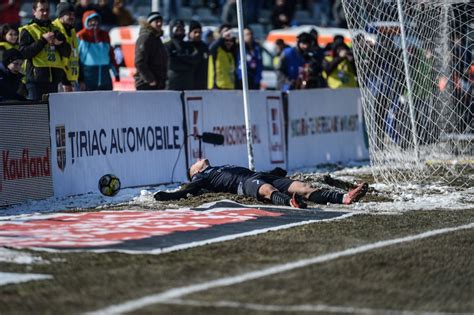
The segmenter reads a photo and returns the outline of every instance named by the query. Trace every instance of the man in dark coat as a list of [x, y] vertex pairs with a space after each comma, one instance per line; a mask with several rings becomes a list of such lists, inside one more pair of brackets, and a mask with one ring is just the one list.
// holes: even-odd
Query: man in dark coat
[[0, 66], [0, 101], [17, 100], [27, 100], [24, 96], [19, 93], [21, 92], [25, 92], [25, 89], [23, 85], [22, 80], [21, 67], [24, 59], [21, 53], [17, 49], [13, 48], [4, 52], [2, 63]]
[[189, 90], [193, 89], [194, 74], [194, 70], [199, 60], [198, 52], [192, 43], [184, 41], [185, 33], [185, 23], [181, 20], [176, 20], [171, 22], [170, 27], [170, 41], [165, 44], [168, 54], [169, 60], [167, 89], [172, 90]]
[[197, 63], [194, 69], [193, 84], [193, 90], [207, 90], [208, 68], [209, 50], [207, 46], [201, 39], [202, 32], [202, 28], [200, 23], [196, 21], [191, 21], [190, 23], [188, 37], [190, 42], [194, 47], [197, 51]]
[[137, 40], [135, 50], [135, 61], [136, 73], [134, 77], [135, 79], [135, 85], [137, 90], [161, 90], [165, 89], [167, 76], [168, 58], [167, 52], [165, 47], [161, 40], [161, 37], [163, 33], [162, 28], [163, 18], [159, 12], [151, 12], [148, 16], [147, 21], [142, 23], [138, 39]]

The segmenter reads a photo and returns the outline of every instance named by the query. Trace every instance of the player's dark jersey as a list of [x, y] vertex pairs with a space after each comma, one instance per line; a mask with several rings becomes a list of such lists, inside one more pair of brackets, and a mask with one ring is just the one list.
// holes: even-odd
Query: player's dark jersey
[[216, 192], [238, 193], [239, 184], [244, 182], [247, 179], [256, 174], [256, 172], [243, 167], [228, 165], [222, 166], [210, 166], [200, 173], [195, 174], [192, 179], [192, 183], [195, 183], [204, 188]]

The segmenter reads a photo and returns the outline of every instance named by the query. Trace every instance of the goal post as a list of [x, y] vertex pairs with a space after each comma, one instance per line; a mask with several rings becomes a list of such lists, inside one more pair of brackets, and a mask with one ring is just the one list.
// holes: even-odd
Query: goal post
[[369, 141], [371, 161], [376, 179], [388, 183], [407, 181], [417, 182], [438, 180], [464, 185], [473, 185], [474, 167], [474, 89], [474, 65], [472, 56], [474, 51], [474, 2], [465, 0], [343, 0], [344, 11], [352, 36], [352, 42]]

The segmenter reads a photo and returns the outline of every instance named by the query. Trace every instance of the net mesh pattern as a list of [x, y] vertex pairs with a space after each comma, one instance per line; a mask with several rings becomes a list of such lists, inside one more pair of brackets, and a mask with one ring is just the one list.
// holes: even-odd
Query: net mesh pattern
[[352, 34], [352, 46], [357, 67], [358, 80], [361, 90], [364, 115], [369, 141], [371, 161], [376, 180], [390, 183], [416, 181], [431, 181], [436, 178], [448, 183], [456, 182], [464, 186], [472, 185], [474, 142], [473, 101], [474, 66], [472, 60], [474, 48], [474, 5], [471, 1], [425, 0], [412, 1], [364, 0], [344, 0], [343, 4], [348, 24]]

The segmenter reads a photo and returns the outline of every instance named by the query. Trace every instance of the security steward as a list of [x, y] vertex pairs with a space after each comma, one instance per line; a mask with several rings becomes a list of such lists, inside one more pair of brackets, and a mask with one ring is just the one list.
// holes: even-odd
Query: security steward
[[30, 23], [20, 28], [20, 43], [19, 47], [21, 52], [26, 58], [26, 85], [28, 92], [28, 99], [33, 100], [41, 100], [43, 94], [56, 93], [58, 90], [58, 85], [63, 79], [65, 75], [62, 57], [69, 57], [71, 53], [71, 48], [58, 28], [54, 26], [49, 18], [49, 4], [47, 0], [34, 0], [33, 5], [33, 18]]
[[74, 27], [75, 23], [75, 9], [73, 5], [67, 2], [62, 2], [57, 5], [57, 12], [58, 18], [52, 22], [53, 26], [57, 27], [64, 36], [67, 43], [71, 47], [71, 52], [70, 56], [61, 58], [66, 76], [62, 81], [62, 92], [79, 91], [78, 77], [79, 79], [79, 60], [78, 41]]

